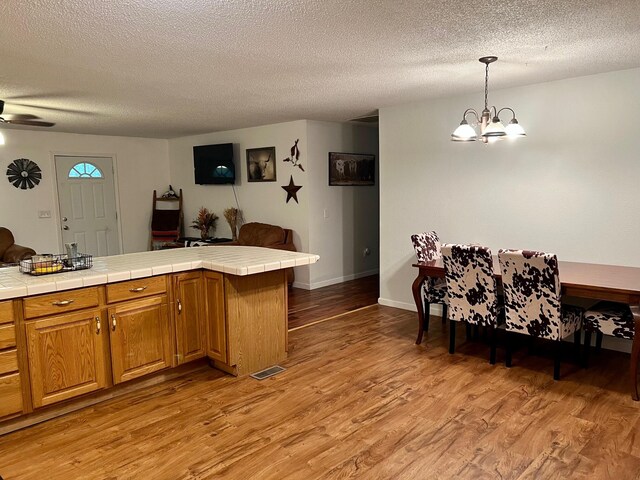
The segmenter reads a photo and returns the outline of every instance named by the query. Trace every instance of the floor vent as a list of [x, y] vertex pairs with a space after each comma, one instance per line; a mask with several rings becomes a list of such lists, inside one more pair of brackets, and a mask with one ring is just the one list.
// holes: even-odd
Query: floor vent
[[271, 367], [256, 373], [250, 375], [251, 377], [256, 379], [258, 380], [262, 380], [275, 375], [285, 370], [286, 369], [282, 367], [277, 365], [272, 367]]

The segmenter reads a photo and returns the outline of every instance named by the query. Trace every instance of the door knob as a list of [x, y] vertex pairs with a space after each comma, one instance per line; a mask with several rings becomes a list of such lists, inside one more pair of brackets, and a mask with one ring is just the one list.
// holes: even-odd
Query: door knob
[[62, 217], [62, 221], [66, 222], [68, 220], [67, 217]]
[[63, 226], [63, 230], [69, 230], [69, 226], [65, 225]]

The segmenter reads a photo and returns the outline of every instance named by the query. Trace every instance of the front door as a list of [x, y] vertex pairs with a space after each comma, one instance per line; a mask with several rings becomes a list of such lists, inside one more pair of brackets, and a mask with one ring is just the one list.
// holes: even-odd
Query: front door
[[113, 167], [113, 159], [108, 157], [55, 156], [57, 183], [63, 243], [77, 242], [78, 252], [99, 256], [120, 254], [120, 237], [118, 227]]

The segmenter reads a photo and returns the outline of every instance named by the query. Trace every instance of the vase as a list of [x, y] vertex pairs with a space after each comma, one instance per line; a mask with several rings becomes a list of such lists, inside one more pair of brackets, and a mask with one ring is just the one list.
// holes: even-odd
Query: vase
[[202, 228], [200, 232], [201, 240], [205, 241], [209, 238], [208, 233], [208, 228], [207, 230], [203, 229]]

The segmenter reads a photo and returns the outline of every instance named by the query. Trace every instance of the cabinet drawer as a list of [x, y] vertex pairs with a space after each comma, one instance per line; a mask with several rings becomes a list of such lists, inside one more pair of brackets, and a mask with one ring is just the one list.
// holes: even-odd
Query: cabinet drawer
[[114, 303], [127, 300], [141, 298], [166, 292], [166, 276], [162, 275], [160, 276], [150, 277], [106, 285], [107, 299], [107, 303]]
[[16, 346], [15, 329], [14, 324], [9, 324], [11, 325], [6, 325], [0, 326], [0, 349], [8, 348]]
[[25, 319], [41, 317], [47, 315], [55, 315], [87, 308], [96, 307], [99, 303], [99, 296], [97, 287], [86, 288], [59, 292], [24, 299], [23, 304]]
[[0, 324], [13, 323], [14, 319], [13, 314], [13, 308], [12, 301], [5, 301], [0, 303]]
[[2, 375], [18, 371], [17, 349], [13, 349], [8, 351], [0, 352], [0, 375]]
[[22, 410], [22, 397], [20, 379], [19, 373], [13, 373], [15, 374], [0, 376], [0, 417], [12, 414], [20, 413]]

